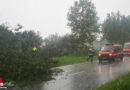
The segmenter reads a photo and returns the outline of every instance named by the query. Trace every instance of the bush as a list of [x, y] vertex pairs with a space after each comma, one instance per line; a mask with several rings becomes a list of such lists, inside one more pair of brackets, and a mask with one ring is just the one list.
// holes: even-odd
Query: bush
[[[1, 37], [0, 44], [0, 76], [3, 78], [4, 82], [10, 81], [14, 81], [18, 86], [22, 86], [29, 85], [40, 82], [41, 81], [51, 79], [52, 73], [54, 71], [50, 70], [51, 66], [51, 60], [48, 58], [50, 58], [47, 52], [48, 51], [43, 50], [42, 43], [42, 39], [38, 34], [33, 31], [26, 31], [22, 32], [18, 31], [19, 32], [10, 31], [7, 26], [3, 25], [0, 25], [0, 39]], [[37, 51], [33, 51], [34, 46], [35, 47], [37, 48]]]

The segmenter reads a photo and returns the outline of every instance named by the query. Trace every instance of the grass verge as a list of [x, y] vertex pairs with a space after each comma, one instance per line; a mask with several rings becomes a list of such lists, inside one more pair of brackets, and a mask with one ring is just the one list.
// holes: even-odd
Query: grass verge
[[127, 74], [122, 76], [121, 76], [115, 80], [107, 83], [96, 89], [97, 90], [130, 90], [130, 73]]
[[[67, 65], [79, 63], [89, 61], [89, 60], [88, 56], [63, 56], [61, 57], [54, 57], [53, 60], [56, 61], [58, 62], [52, 66], [54, 66], [54, 67]], [[96, 57], [95, 55], [94, 60], [97, 60], [97, 56]]]

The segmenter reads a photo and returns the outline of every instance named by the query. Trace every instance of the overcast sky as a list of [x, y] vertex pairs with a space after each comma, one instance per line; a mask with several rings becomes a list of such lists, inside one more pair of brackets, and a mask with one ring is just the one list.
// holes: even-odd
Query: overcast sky
[[[20, 24], [24, 26], [24, 29], [33, 29], [33, 30], [41, 32], [41, 35], [44, 37], [49, 36], [47, 35], [53, 34], [57, 32], [59, 35], [63, 35], [70, 32], [70, 30], [67, 26], [67, 14], [68, 10], [73, 4], [75, 0], [0, 0], [0, 24], [7, 22], [12, 26], [17, 25], [15, 24]], [[99, 18], [100, 16], [100, 21], [103, 21], [105, 18], [107, 13], [120, 11], [121, 13], [126, 15], [130, 15], [130, 0], [93, 0], [93, 2], [95, 5], [98, 15]]]

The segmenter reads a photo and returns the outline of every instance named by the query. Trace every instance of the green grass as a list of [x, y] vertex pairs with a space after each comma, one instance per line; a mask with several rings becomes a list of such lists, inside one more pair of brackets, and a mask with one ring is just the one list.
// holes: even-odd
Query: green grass
[[[56, 57], [52, 59], [55, 61], [57, 61], [57, 64], [52, 65], [54, 66], [54, 67], [67, 65], [79, 63], [89, 61], [88, 57], [86, 56], [64, 56], [60, 57]], [[98, 58], [96, 57], [95, 55], [94, 60]]]
[[97, 90], [130, 90], [130, 73], [129, 73], [126, 75], [120, 76], [120, 77], [113, 81], [107, 83], [96, 89]]

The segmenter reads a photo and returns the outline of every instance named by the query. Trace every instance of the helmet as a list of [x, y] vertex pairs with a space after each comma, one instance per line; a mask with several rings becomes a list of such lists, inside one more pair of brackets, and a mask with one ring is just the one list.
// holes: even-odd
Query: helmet
[[33, 51], [37, 51], [37, 48], [35, 47], [34, 46]]

